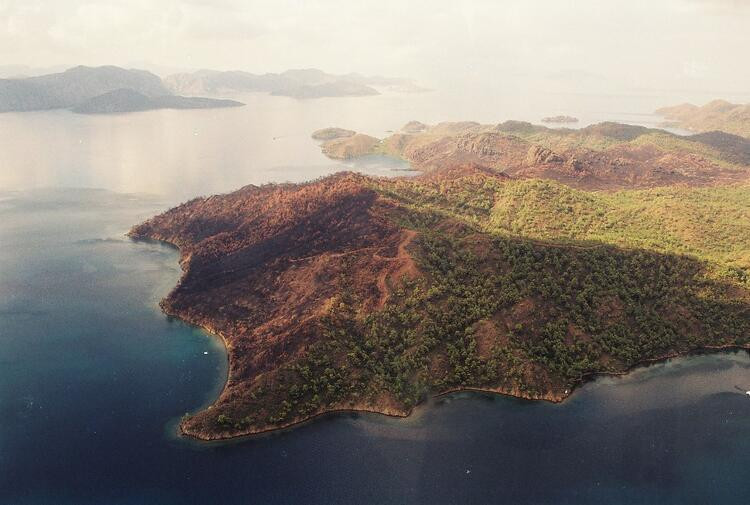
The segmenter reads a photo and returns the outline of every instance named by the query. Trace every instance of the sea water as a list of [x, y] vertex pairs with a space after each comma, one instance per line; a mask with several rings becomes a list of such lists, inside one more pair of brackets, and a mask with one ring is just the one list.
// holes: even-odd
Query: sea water
[[[186, 199], [251, 183], [311, 179], [344, 168], [382, 175], [403, 173], [404, 165], [385, 158], [344, 165], [325, 160], [308, 136], [313, 128], [335, 125], [382, 135], [409, 119], [437, 120], [439, 106], [390, 97], [332, 102], [251, 96], [247, 108], [215, 111], [158, 111], [118, 116], [89, 117], [63, 112], [0, 115], [0, 504], [162, 504], [331, 503], [746, 504], [750, 493], [750, 401], [738, 388], [750, 389], [750, 358], [743, 352], [688, 357], [640, 369], [622, 378], [601, 378], [580, 388], [569, 400], [559, 405], [486, 395], [460, 394], [429, 402], [408, 419], [391, 419], [376, 415], [336, 415], [272, 435], [221, 443], [200, 443], [175, 435], [180, 416], [212, 402], [226, 378], [226, 353], [217, 339], [162, 314], [157, 305], [180, 277], [175, 249], [156, 243], [133, 242], [124, 236], [129, 227]], [[446, 118], [488, 120], [467, 115]]]

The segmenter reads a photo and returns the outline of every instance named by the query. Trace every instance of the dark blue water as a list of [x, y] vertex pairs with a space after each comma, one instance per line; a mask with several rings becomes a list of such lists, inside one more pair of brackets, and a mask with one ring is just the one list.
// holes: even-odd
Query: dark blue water
[[216, 394], [225, 373], [225, 353], [213, 338], [162, 315], [156, 304], [179, 277], [176, 251], [157, 244], [133, 243], [122, 236], [129, 226], [170, 204], [158, 199], [88, 190], [58, 190], [0, 194], [0, 504], [232, 504], [313, 503], [706, 504], [747, 504], [750, 496], [750, 399], [734, 387], [750, 388], [750, 359], [746, 353], [694, 357], [638, 370], [625, 378], [606, 378], [587, 385], [561, 406], [479, 395], [458, 395], [420, 409], [411, 419], [398, 420], [372, 415], [330, 417], [284, 433], [232, 443], [208, 444], [187, 441], [174, 436], [174, 423], [184, 412], [200, 408]]

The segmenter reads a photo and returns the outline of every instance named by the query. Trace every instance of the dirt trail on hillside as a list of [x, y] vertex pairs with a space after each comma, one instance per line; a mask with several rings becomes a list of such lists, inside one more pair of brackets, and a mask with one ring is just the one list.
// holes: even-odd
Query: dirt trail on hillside
[[416, 265], [413, 259], [406, 249], [417, 235], [417, 232], [412, 230], [403, 230], [402, 235], [402, 239], [398, 247], [396, 257], [383, 257], [377, 254], [373, 256], [384, 261], [397, 262], [403, 263], [395, 269], [383, 269], [377, 279], [377, 285], [381, 295], [380, 299], [376, 307], [378, 309], [383, 308], [388, 299], [390, 292], [388, 286], [388, 277], [393, 277], [400, 278], [404, 276], [410, 277], [414, 277], [418, 270]]

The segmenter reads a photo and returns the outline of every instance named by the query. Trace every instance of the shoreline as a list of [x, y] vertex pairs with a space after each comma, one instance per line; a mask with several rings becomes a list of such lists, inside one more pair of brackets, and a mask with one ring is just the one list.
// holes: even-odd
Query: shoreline
[[[381, 411], [371, 408], [336, 408], [319, 412], [308, 417], [280, 426], [228, 436], [204, 437], [184, 430], [181, 421], [177, 427], [178, 434], [189, 439], [203, 443], [218, 443], [263, 437], [276, 433], [282, 433], [316, 421], [329, 416], [333, 417], [346, 414], [373, 414], [393, 419], [406, 419], [412, 417], [417, 410], [430, 407], [429, 400], [435, 400], [462, 393], [477, 393], [488, 394], [532, 402], [546, 402], [554, 404], [562, 404], [578, 390], [585, 385], [603, 377], [624, 377], [636, 370], [668, 362], [669, 360], [696, 356], [746, 351], [750, 355], [750, 345], [746, 346], [732, 344], [720, 346], [707, 346], [691, 350], [684, 353], [672, 353], [656, 358], [645, 359], [620, 372], [595, 372], [583, 375], [580, 383], [573, 386], [568, 393], [557, 397], [532, 397], [503, 391], [498, 388], [467, 387], [455, 388], [444, 391], [429, 394], [427, 400], [417, 404], [404, 414], [400, 414]], [[207, 326], [193, 325], [213, 336], [219, 337], [226, 349], [226, 339], [221, 335], [212, 331]], [[227, 349], [227, 361], [229, 364], [229, 354]], [[179, 318], [187, 324], [193, 324]], [[229, 366], [227, 372], [227, 381], [229, 373]], [[173, 315], [169, 317], [178, 317]]]
[[[534, 397], [502, 390], [498, 388], [468, 387], [452, 388], [448, 390], [429, 394], [428, 399], [437, 399], [464, 392], [489, 394], [529, 401], [543, 401], [556, 404], [560, 404], [573, 395], [576, 390], [600, 377], [619, 377], [627, 375], [636, 369], [666, 362], [671, 359], [708, 354], [745, 351], [750, 354], [750, 345], [727, 344], [716, 346], [704, 346], [681, 353], [675, 352], [654, 358], [643, 359], [622, 371], [612, 371], [593, 372], [582, 375], [579, 382], [571, 387], [566, 393], [556, 396], [552, 394]], [[374, 414], [395, 419], [405, 419], [411, 417], [417, 409], [427, 407], [430, 402], [422, 401], [402, 414], [378, 410], [374, 408], [336, 408], [319, 412], [305, 418], [296, 420], [284, 425], [227, 436], [200, 436], [203, 434], [185, 431], [181, 418], [177, 425], [177, 435], [203, 443], [218, 443], [260, 437], [293, 429], [302, 425], [311, 423], [324, 417], [346, 414]], [[196, 412], [210, 409], [224, 392], [230, 379], [231, 370], [230, 347], [225, 336], [221, 332], [206, 325], [193, 323], [182, 318], [178, 315], [167, 311], [160, 302], [159, 307], [164, 314], [199, 329], [219, 340], [224, 347], [226, 355], [226, 377], [217, 397], [211, 402], [197, 409]], [[186, 273], [183, 260], [185, 256], [180, 246], [168, 240], [144, 236], [133, 236], [130, 231], [126, 234], [131, 240], [157, 242], [178, 250], [180, 255], [179, 264], [182, 273], [177, 283], [165, 298], [180, 285]]]
[[[534, 398], [502, 391], [490, 388], [472, 387], [456, 388], [428, 395], [428, 400], [438, 400], [455, 394], [466, 393], [476, 393], [516, 399], [531, 402], [546, 402], [554, 404], [562, 404], [583, 386], [599, 378], [608, 377], [623, 377], [638, 369], [647, 368], [651, 366], [665, 363], [670, 360], [694, 356], [707, 355], [744, 351], [750, 354], [750, 347], [732, 345], [706, 347], [692, 350], [686, 353], [674, 353], [658, 358], [654, 358], [642, 361], [621, 372], [597, 372], [589, 374], [567, 394], [557, 399], [538, 397]], [[334, 417], [347, 414], [373, 414], [387, 418], [404, 420], [413, 417], [416, 411], [430, 407], [429, 401], [423, 401], [410, 409], [408, 413], [402, 414], [389, 413], [367, 408], [336, 408], [320, 412], [306, 418], [298, 420], [282, 426], [228, 436], [202, 437], [197, 434], [183, 431], [181, 423], [177, 426], [177, 432], [181, 436], [202, 444], [236, 442], [278, 434], [318, 421], [326, 417]]]

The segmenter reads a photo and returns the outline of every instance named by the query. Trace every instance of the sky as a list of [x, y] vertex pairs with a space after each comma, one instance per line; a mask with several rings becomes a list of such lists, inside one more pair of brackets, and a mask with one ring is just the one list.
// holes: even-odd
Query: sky
[[204, 68], [245, 70], [258, 73], [282, 71], [289, 68], [318, 68], [335, 73], [355, 72], [412, 78], [431, 86], [470, 86], [474, 85], [547, 86], [591, 92], [682, 89], [729, 93], [750, 92], [750, 65], [746, 64], [750, 38], [750, 0], [475, 0], [375, 0], [101, 0], [0, 0], [0, 65], [20, 64], [35, 67], [114, 64], [122, 66], [148, 68], [163, 74], [180, 70]]

